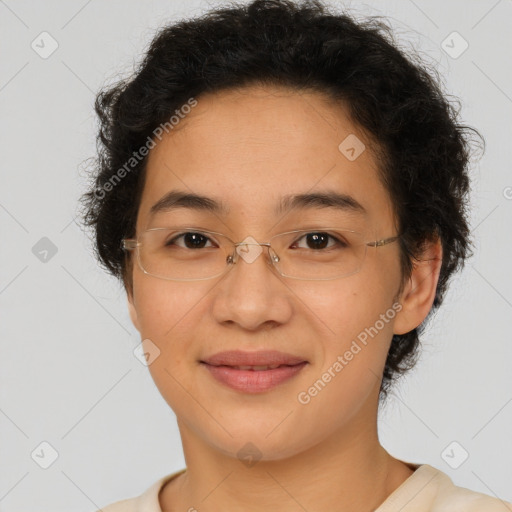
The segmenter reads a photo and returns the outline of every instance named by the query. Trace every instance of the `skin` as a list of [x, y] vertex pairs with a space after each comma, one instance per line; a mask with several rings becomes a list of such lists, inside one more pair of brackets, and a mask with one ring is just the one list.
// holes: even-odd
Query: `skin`
[[[158, 497], [163, 511], [196, 509], [209, 512], [231, 510], [266, 511], [278, 505], [281, 512], [340, 510], [347, 512], [376, 509], [414, 470], [389, 454], [380, 444], [377, 433], [378, 396], [382, 372], [393, 333], [403, 334], [418, 326], [428, 314], [434, 299], [442, 255], [439, 242], [426, 246], [423, 262], [417, 264], [398, 297], [401, 280], [398, 243], [369, 250], [361, 270], [350, 277], [328, 281], [303, 281], [288, 279], [271, 271], [265, 261], [267, 251], [250, 264], [242, 260], [221, 278], [192, 282], [167, 281], [144, 274], [136, 263], [130, 268], [134, 290], [127, 289], [130, 315], [143, 340], [150, 338], [162, 353], [148, 368], [160, 392], [176, 414], [188, 471], [167, 483]], [[271, 235], [296, 228], [297, 219], [328, 227], [341, 216], [355, 228], [371, 230], [379, 239], [397, 234], [390, 196], [378, 178], [375, 159], [368, 137], [350, 121], [343, 107], [315, 92], [301, 93], [282, 88], [252, 87], [201, 96], [196, 107], [149, 152], [146, 181], [137, 218], [137, 233], [175, 221], [225, 233], [237, 242], [249, 235], [266, 242]], [[197, 361], [219, 351], [232, 349], [248, 350], [275, 349], [301, 356], [310, 363], [294, 378], [260, 395], [238, 392], [217, 383]], [[366, 218], [319, 208], [287, 213], [278, 220], [271, 212], [281, 195], [331, 189], [353, 195], [367, 210]], [[306, 405], [298, 403], [297, 394], [306, 390], [347, 350], [360, 332], [374, 324], [393, 304], [397, 298], [403, 309]], [[168, 190], [179, 188], [221, 199], [231, 207], [226, 217], [182, 209], [150, 219], [147, 212]], [[349, 161], [337, 147], [350, 134], [355, 134], [368, 147], [355, 161]], [[249, 468], [236, 455], [250, 441], [261, 453], [261, 460]]]

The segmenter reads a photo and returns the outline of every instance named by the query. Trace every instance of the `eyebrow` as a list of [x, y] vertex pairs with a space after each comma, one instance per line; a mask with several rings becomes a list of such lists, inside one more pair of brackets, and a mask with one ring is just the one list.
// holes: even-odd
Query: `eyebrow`
[[[274, 209], [274, 215], [279, 215], [286, 211], [294, 209], [323, 208], [333, 208], [339, 210], [362, 214], [367, 214], [366, 209], [354, 198], [350, 195], [328, 190], [323, 192], [284, 195]], [[172, 190], [159, 199], [150, 209], [149, 215], [152, 216], [162, 212], [168, 212], [176, 209], [183, 208], [201, 211], [206, 211], [222, 215], [227, 215], [230, 210], [227, 204], [216, 199], [192, 193], [176, 190]]]

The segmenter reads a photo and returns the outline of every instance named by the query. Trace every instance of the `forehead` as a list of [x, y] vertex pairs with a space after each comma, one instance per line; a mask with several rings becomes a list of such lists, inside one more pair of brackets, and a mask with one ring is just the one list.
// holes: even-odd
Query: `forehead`
[[272, 220], [286, 196], [327, 191], [334, 191], [361, 205], [368, 216], [368, 222], [383, 224], [391, 222], [392, 214], [389, 197], [378, 176], [376, 161], [371, 142], [358, 127], [351, 122], [344, 107], [315, 92], [296, 92], [285, 88], [252, 87], [204, 95], [197, 99], [197, 105], [174, 126], [150, 151], [147, 163], [145, 184], [138, 216], [138, 229], [149, 223], [151, 210], [167, 193], [177, 190], [215, 199], [225, 207], [218, 215], [229, 215], [230, 220], [243, 222]]

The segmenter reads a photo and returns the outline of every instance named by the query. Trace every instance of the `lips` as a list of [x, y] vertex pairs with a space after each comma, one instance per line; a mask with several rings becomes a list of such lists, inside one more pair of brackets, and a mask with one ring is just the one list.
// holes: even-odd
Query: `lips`
[[258, 366], [230, 366], [231, 368], [239, 370], [248, 370], [259, 371], [263, 371], [271, 369], [275, 369], [284, 365], [262, 365]]
[[307, 361], [303, 358], [290, 354], [277, 351], [260, 351], [254, 352], [238, 351], [226, 351], [215, 354], [200, 361], [213, 366], [228, 366], [240, 369], [249, 369], [260, 370], [276, 368], [283, 365], [293, 366]]
[[235, 390], [247, 393], [259, 393], [268, 391], [296, 376], [309, 362], [304, 359], [290, 354], [274, 351], [245, 352], [241, 351], [229, 351], [216, 354], [200, 362], [215, 380]]

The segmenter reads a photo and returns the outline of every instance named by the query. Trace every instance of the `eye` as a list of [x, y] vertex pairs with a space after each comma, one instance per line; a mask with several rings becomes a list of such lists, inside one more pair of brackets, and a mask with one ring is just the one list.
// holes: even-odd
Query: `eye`
[[[201, 249], [205, 247], [205, 243], [211, 241], [205, 234], [198, 232], [186, 232], [178, 235], [165, 242], [165, 246], [168, 247], [174, 245], [184, 248], [189, 249]], [[184, 245], [174, 243], [178, 240], [183, 240]]]
[[[343, 239], [339, 239], [325, 232], [312, 232], [304, 235], [295, 242], [294, 245], [297, 245], [301, 240], [305, 240], [307, 245], [306, 247], [298, 247], [303, 248], [317, 250], [328, 249], [334, 246], [338, 246], [341, 248], [349, 246]], [[328, 245], [329, 239], [333, 240], [334, 244]]]

